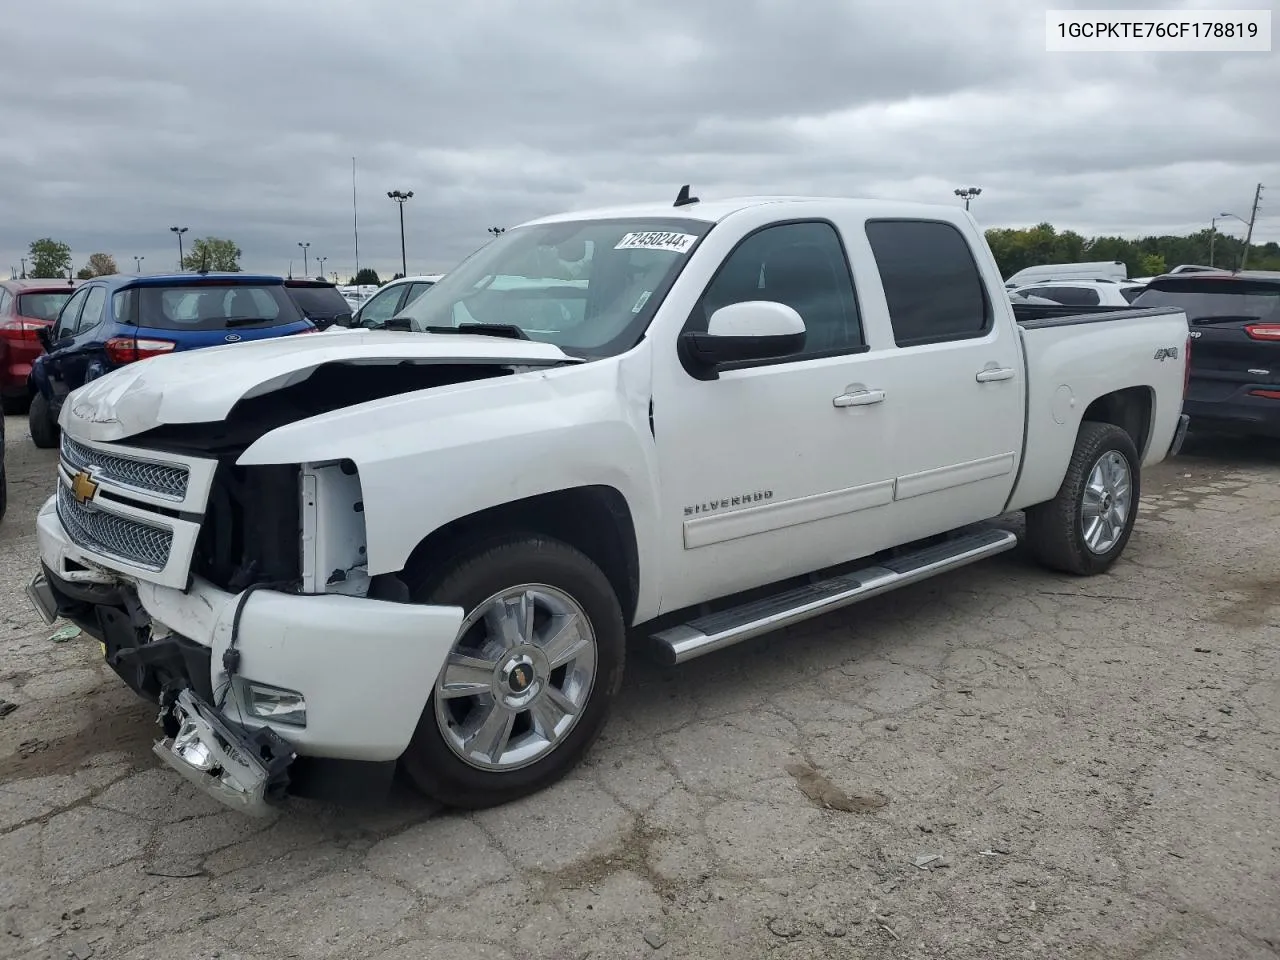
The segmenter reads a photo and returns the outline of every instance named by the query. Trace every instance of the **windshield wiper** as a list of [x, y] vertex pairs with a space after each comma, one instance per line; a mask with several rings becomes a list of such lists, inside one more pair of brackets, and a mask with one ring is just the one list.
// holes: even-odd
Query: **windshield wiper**
[[1245, 315], [1215, 315], [1209, 316], [1192, 317], [1191, 323], [1199, 325], [1228, 323], [1231, 322], [1243, 322], [1248, 323], [1255, 322], [1261, 319], [1261, 316]]
[[258, 323], [270, 322], [273, 318], [263, 317], [231, 317], [225, 319], [225, 326], [229, 328]]
[[424, 332], [446, 334], [473, 334], [529, 341], [532, 340], [525, 331], [518, 326], [510, 324], [478, 323], [465, 323], [457, 327], [447, 326], [427, 326], [423, 328]]

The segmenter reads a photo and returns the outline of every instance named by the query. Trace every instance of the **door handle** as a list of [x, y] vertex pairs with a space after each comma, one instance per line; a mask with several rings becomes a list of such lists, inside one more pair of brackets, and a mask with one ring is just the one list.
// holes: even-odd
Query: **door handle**
[[883, 390], [875, 389], [864, 389], [842, 394], [833, 399], [833, 405], [838, 408], [876, 404], [884, 401], [886, 395]]
[[979, 383], [1002, 381], [1013, 379], [1016, 371], [1012, 368], [987, 367], [977, 373], [975, 379]]

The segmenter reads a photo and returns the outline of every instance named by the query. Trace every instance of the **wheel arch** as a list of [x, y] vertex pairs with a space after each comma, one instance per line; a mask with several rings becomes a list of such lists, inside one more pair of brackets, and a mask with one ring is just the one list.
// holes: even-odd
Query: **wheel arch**
[[456, 556], [480, 543], [522, 532], [554, 538], [582, 551], [606, 575], [616, 594], [626, 623], [631, 624], [637, 608], [640, 588], [639, 552], [632, 510], [623, 494], [611, 485], [593, 484], [544, 493], [486, 508], [453, 520], [431, 532], [416, 545], [405, 564], [404, 571], [418, 571], [448, 564]]
[[1085, 422], [1090, 421], [1108, 423], [1118, 427], [1128, 433], [1138, 453], [1139, 465], [1145, 460], [1150, 445], [1154, 416], [1155, 394], [1151, 386], [1131, 386], [1104, 394], [1094, 399], [1085, 410], [1077, 429], [1077, 439]]

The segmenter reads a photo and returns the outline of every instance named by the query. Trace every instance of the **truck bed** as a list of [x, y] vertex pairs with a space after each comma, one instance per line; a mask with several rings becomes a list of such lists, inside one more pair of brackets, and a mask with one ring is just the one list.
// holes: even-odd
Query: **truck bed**
[[1173, 312], [1168, 308], [1134, 308], [1126, 306], [1104, 305], [1083, 307], [1079, 306], [1013, 303], [1014, 318], [1023, 328], [1031, 329], [1101, 322], [1124, 318], [1164, 315]]

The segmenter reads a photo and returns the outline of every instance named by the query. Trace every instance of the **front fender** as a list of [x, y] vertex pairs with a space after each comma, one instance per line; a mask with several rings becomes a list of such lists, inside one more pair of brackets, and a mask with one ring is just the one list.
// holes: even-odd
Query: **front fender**
[[[648, 364], [617, 358], [569, 367], [534, 371], [459, 384], [364, 403], [277, 428], [259, 439], [238, 459], [241, 465], [325, 462], [348, 458], [357, 465], [362, 493], [369, 575], [401, 571], [417, 545], [435, 530], [456, 519], [525, 498], [588, 485], [612, 486], [625, 498], [634, 521], [641, 572], [651, 572], [657, 518], [657, 471], [648, 419]], [[650, 592], [660, 588], [642, 573], [638, 607], [645, 610]]]

